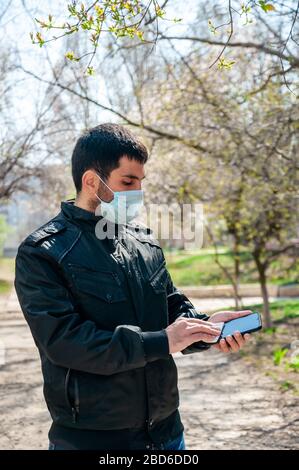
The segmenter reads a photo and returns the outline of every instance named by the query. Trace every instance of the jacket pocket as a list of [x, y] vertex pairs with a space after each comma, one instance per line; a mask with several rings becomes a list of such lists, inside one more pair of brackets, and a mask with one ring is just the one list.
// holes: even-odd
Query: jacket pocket
[[117, 272], [111, 271], [98, 271], [88, 270], [82, 266], [69, 265], [71, 273], [72, 280], [77, 289], [84, 294], [92, 297], [96, 297], [108, 303], [121, 302], [127, 299], [125, 291]]
[[149, 281], [155, 293], [159, 294], [161, 293], [165, 293], [166, 291], [167, 284], [169, 277], [166, 267], [166, 263], [164, 260], [160, 265], [151, 276], [150, 275]]
[[70, 290], [77, 309], [84, 318], [94, 321], [99, 328], [106, 330], [112, 331], [120, 324], [131, 324], [135, 321], [134, 312], [130, 304], [130, 299], [126, 290], [123, 280], [116, 271], [99, 271], [85, 270], [70, 268], [67, 275], [71, 278], [71, 285]]
[[65, 378], [64, 390], [65, 394], [65, 399], [68, 406], [72, 414], [72, 419], [73, 423], [76, 423], [79, 415], [80, 409], [79, 385], [78, 381], [78, 377], [75, 375], [75, 371], [69, 368], [67, 371]]

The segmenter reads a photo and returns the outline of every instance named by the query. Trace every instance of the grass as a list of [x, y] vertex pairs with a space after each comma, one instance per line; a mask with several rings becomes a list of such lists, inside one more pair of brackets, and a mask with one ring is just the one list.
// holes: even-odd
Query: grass
[[9, 292], [10, 288], [11, 288], [14, 276], [14, 264], [15, 262], [13, 258], [0, 258], [0, 295], [3, 295]]
[[[243, 355], [246, 360], [254, 364], [263, 372], [272, 378], [282, 392], [290, 392], [299, 395], [299, 360], [298, 349], [292, 347], [299, 336], [299, 299], [288, 299], [286, 300], [279, 300], [270, 304], [271, 313], [274, 324], [272, 328], [263, 329], [256, 334], [252, 334], [252, 339], [243, 351]], [[262, 304], [253, 304], [243, 307], [262, 312]]]
[[5, 278], [8, 276], [6, 275], [13, 276], [15, 263], [15, 259], [13, 258], [0, 257], [0, 279]]
[[[278, 323], [284, 320], [288, 319], [299, 318], [299, 300], [295, 298], [296, 299], [281, 300], [275, 301], [270, 304], [270, 310], [273, 321]], [[244, 307], [252, 310], [256, 310], [262, 313], [263, 305], [261, 304], [255, 304], [251, 305], [247, 305]], [[272, 328], [263, 330], [266, 333], [271, 333], [272, 331], [267, 330], [274, 330], [275, 333], [276, 328], [275, 326]]]
[[8, 291], [9, 293], [9, 291], [11, 287], [11, 283], [7, 281], [0, 280], [0, 295], [6, 294]]
[[[173, 252], [167, 251], [165, 253], [168, 269], [175, 284], [180, 286], [195, 285], [207, 285], [228, 284], [229, 281], [223, 272], [216, 263], [214, 254], [211, 249], [202, 250], [195, 252], [191, 252], [177, 251]], [[274, 261], [269, 268], [268, 278], [268, 282], [279, 285], [299, 283], [299, 269], [288, 256], [283, 256], [279, 259]], [[241, 274], [240, 279], [240, 283], [258, 283], [258, 274], [253, 260], [249, 252], [243, 250], [240, 255]], [[221, 248], [219, 256], [219, 260], [232, 274], [234, 265], [232, 253]]]
[[273, 351], [273, 361], [274, 365], [279, 366], [284, 358], [288, 351], [288, 349], [284, 348], [279, 348]]
[[[263, 328], [263, 334], [270, 335], [276, 333], [277, 328], [280, 323], [287, 320], [299, 318], [299, 302], [298, 298], [293, 298], [295, 299], [279, 300], [270, 303], [270, 310], [272, 319], [274, 323], [274, 326], [270, 328]], [[242, 308], [260, 312], [262, 315], [263, 308], [263, 304], [245, 304]], [[236, 308], [233, 306], [228, 306], [222, 310], [233, 310]]]

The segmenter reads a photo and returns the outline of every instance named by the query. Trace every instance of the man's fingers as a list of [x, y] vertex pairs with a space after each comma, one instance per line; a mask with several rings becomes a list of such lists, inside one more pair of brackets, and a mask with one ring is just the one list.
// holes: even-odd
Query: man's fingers
[[243, 336], [242, 336], [240, 332], [235, 332], [233, 335], [233, 337], [237, 343], [240, 349], [245, 343], [245, 340]]
[[250, 340], [250, 334], [247, 334], [243, 335], [239, 332], [235, 332], [233, 336], [229, 336], [224, 339], [221, 339], [219, 343], [214, 345], [213, 346], [217, 349], [225, 353], [236, 352], [248, 341]]
[[227, 343], [224, 339], [221, 339], [219, 343], [218, 342], [221, 351], [225, 353], [229, 353], [230, 351], [230, 349]]
[[194, 325], [186, 328], [186, 330], [188, 334], [192, 334], [202, 333], [200, 332], [205, 333], [212, 336], [219, 336], [221, 332], [220, 329], [216, 328], [215, 326], [203, 325]]
[[207, 343], [210, 343], [215, 340], [215, 336], [210, 335], [205, 333], [197, 333], [193, 335], [192, 336], [194, 342], [199, 341], [203, 341]]
[[237, 352], [239, 349], [239, 348], [238, 344], [234, 338], [235, 337], [229, 336], [228, 336], [225, 338], [226, 340], [233, 352]]
[[241, 310], [243, 311], [238, 311], [234, 312], [235, 316], [234, 318], [242, 317], [248, 315], [252, 313], [252, 310]]
[[241, 311], [226, 311], [216, 312], [215, 315], [222, 314], [222, 318], [225, 314], [225, 322], [251, 314], [253, 312], [250, 310], [243, 310]]
[[193, 325], [209, 325], [211, 327], [215, 328], [215, 323], [199, 319], [195, 318], [184, 318], [185, 322], [186, 320], [188, 324]]

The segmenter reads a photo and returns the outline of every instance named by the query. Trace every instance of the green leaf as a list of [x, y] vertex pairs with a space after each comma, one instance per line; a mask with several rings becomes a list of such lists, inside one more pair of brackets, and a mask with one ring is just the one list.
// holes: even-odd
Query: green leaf
[[218, 62], [218, 68], [219, 70], [226, 69], [231, 69], [233, 65], [234, 65], [236, 61], [232, 60], [228, 60], [223, 57], [221, 57]]
[[269, 4], [264, 0], [259, 0], [259, 4], [262, 9], [267, 13], [269, 11], [276, 11], [276, 9], [273, 4]]
[[146, 40], [144, 39], [144, 35], [143, 31], [137, 30], [136, 33], [135, 33], [138, 38], [142, 41]]
[[93, 67], [92, 66], [88, 66], [86, 72], [87, 75], [91, 76], [95, 75], [95, 72]]
[[214, 35], [218, 33], [217, 32], [216, 28], [213, 24], [210, 18], [208, 21], [208, 25], [210, 32], [214, 34]]
[[74, 52], [72, 51], [70, 51], [66, 53], [65, 56], [68, 60], [73, 61], [79, 61], [79, 58], [75, 56]]
[[36, 38], [39, 45], [41, 48], [45, 43], [45, 41], [42, 36], [40, 32], [37, 32], [36, 34]]

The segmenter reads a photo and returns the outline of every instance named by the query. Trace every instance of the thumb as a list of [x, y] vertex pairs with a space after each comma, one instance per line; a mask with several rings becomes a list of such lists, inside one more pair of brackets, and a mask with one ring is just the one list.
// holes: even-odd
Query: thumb
[[233, 313], [235, 314], [231, 317], [233, 318], [237, 318], [242, 317], [248, 315], [252, 313], [252, 310], [243, 310], [241, 311], [237, 311]]

